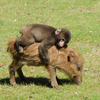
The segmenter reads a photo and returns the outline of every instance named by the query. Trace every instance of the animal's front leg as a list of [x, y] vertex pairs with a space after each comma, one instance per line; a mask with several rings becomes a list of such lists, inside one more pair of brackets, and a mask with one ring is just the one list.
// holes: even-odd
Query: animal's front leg
[[45, 65], [48, 66], [50, 59], [49, 55], [48, 54], [48, 48], [49, 47], [45, 46], [42, 42], [39, 47], [39, 50], [40, 56], [42, 59]]
[[56, 77], [56, 72], [54, 67], [50, 65], [47, 67], [47, 71], [48, 70], [50, 76], [51, 84], [53, 88], [55, 88], [59, 89], [60, 88], [57, 82]]
[[54, 39], [49, 38], [45, 38], [47, 39], [44, 39], [41, 43], [39, 47], [39, 52], [40, 56], [42, 59], [45, 65], [48, 66], [50, 61], [50, 58], [48, 53], [48, 49], [52, 46], [54, 45]]

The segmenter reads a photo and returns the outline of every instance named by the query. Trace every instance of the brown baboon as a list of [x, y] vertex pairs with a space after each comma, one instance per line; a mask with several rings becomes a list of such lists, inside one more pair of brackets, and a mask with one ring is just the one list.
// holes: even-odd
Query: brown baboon
[[16, 43], [17, 48], [19, 52], [19, 53], [23, 53], [23, 47], [27, 46], [35, 42], [40, 42], [39, 51], [39, 53], [44, 62], [45, 65], [48, 65], [50, 60], [50, 58], [48, 54], [48, 50], [51, 46], [56, 45], [57, 48], [65, 47], [68, 42], [69, 42], [71, 38], [71, 34], [69, 30], [65, 29], [66, 28], [57, 29], [53, 27], [41, 24], [28, 24], [30, 25], [26, 25], [22, 27], [21, 26], [20, 32], [22, 35], [22, 36], [17, 38]]

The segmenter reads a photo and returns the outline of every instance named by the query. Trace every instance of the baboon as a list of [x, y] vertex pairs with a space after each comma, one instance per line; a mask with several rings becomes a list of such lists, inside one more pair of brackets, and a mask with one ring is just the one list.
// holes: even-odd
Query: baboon
[[41, 24], [30, 24], [28, 25], [22, 26], [20, 30], [20, 32], [22, 35], [22, 36], [17, 38], [16, 43], [16, 45], [18, 49], [19, 53], [23, 53], [23, 47], [27, 46], [35, 42], [40, 42], [39, 51], [39, 53], [44, 62], [45, 65], [48, 65], [50, 60], [50, 58], [48, 54], [48, 50], [51, 46], [56, 45], [57, 48], [65, 47], [68, 42], [69, 42], [71, 38], [71, 34], [69, 30], [64, 28], [58, 29], [57, 29], [53, 27]]

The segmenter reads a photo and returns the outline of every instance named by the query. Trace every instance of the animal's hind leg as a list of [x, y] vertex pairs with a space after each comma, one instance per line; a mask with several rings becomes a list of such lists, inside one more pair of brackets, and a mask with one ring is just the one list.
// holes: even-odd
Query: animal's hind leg
[[14, 86], [17, 86], [15, 79], [15, 67], [14, 60], [9, 67], [10, 80], [10, 84]]
[[33, 36], [29, 35], [30, 36], [23, 35], [22, 36], [17, 38], [16, 43], [17, 48], [19, 53], [23, 53], [23, 47], [27, 46], [35, 42], [35, 38]]
[[19, 76], [22, 81], [26, 82], [26, 80], [24, 76], [22, 71], [22, 67], [19, 67], [17, 70], [17, 72]]

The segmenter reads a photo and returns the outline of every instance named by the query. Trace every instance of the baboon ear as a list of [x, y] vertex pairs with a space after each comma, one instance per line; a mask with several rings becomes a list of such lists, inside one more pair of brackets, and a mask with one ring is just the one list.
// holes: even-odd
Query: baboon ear
[[70, 51], [70, 53], [68, 57], [68, 61], [71, 62], [75, 59], [75, 53], [72, 51]]
[[58, 35], [61, 31], [61, 29], [57, 29], [55, 32], [55, 35]]

